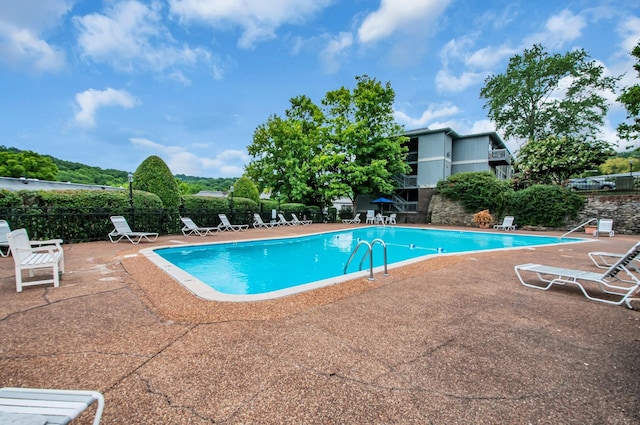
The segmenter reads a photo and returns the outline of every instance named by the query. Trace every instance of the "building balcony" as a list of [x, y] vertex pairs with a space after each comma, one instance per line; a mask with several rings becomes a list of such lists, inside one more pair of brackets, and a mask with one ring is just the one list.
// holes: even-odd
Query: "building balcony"
[[489, 151], [488, 160], [490, 166], [509, 165], [511, 164], [511, 156], [507, 149], [495, 149]]

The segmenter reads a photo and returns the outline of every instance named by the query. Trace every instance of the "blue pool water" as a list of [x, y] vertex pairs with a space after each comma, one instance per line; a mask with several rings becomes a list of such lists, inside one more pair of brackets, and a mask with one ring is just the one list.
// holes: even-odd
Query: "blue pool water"
[[[370, 242], [378, 238], [386, 243], [388, 264], [399, 263], [427, 256], [485, 250], [527, 247], [541, 245], [583, 241], [580, 239], [534, 236], [497, 232], [472, 232], [410, 228], [395, 226], [357, 228], [341, 231], [289, 238], [187, 246], [155, 249], [154, 253], [219, 293], [237, 295], [265, 294], [310, 283], [343, 276], [345, 265], [359, 241]], [[367, 250], [362, 245], [347, 269], [347, 273], [359, 272], [360, 260]], [[381, 244], [373, 244], [374, 267], [383, 266], [383, 249]], [[368, 258], [363, 265], [363, 270], [369, 270]]]

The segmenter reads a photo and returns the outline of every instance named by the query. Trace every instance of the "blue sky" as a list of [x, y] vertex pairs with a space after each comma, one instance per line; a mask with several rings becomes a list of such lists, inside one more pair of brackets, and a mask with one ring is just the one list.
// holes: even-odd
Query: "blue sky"
[[[124, 0], [0, 0], [0, 144], [104, 168], [132, 171], [149, 155], [161, 156], [173, 173], [208, 177], [236, 177], [242, 174], [255, 129], [273, 114], [283, 115], [292, 96], [307, 95], [318, 104], [326, 92], [343, 87], [354, 88], [356, 75], [366, 75], [391, 84], [396, 93], [394, 108], [397, 121], [407, 129], [451, 127], [461, 134], [495, 130], [478, 95], [486, 76], [504, 72], [509, 57], [539, 42], [550, 51], [562, 53], [582, 47], [612, 75], [626, 74], [621, 85], [638, 84], [630, 52], [640, 39], [640, 4], [636, 2], [599, 0], [554, 1], [442, 0]], [[616, 144], [615, 128], [626, 116], [613, 94], [604, 94], [613, 102], [601, 135]], [[518, 140], [507, 140], [512, 152], [517, 150]]]

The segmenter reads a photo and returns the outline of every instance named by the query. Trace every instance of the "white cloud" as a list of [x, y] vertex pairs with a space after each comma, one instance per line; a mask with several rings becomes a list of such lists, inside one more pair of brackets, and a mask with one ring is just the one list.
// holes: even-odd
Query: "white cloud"
[[565, 9], [559, 13], [549, 18], [546, 22], [543, 30], [526, 38], [525, 41], [525, 47], [529, 47], [534, 44], [541, 44], [550, 50], [560, 48], [566, 44], [577, 39], [582, 35], [582, 31], [587, 25], [585, 18], [582, 16], [572, 14], [569, 10]]
[[315, 14], [331, 4], [332, 0], [246, 0], [242, 1], [232, 0], [169, 0], [171, 12], [184, 21], [204, 22], [216, 29], [221, 29], [238, 27], [242, 28], [242, 33], [238, 41], [238, 45], [243, 48], [251, 48], [258, 42], [275, 38], [275, 32], [281, 26], [287, 24], [302, 24]]
[[334, 73], [338, 71], [340, 67], [340, 59], [344, 57], [346, 53], [345, 53], [353, 44], [353, 37], [351, 33], [343, 32], [336, 37], [330, 40], [320, 54], [320, 59], [326, 72], [330, 73]]
[[460, 110], [457, 106], [449, 104], [445, 104], [443, 105], [431, 105], [424, 111], [422, 113], [420, 117], [414, 118], [401, 111], [395, 110], [394, 112], [394, 116], [398, 122], [407, 126], [410, 128], [414, 128], [431, 127], [432, 121], [438, 119], [458, 114]]
[[468, 72], [464, 72], [459, 76], [454, 76], [447, 69], [442, 69], [436, 74], [435, 81], [436, 86], [439, 91], [450, 92], [458, 92], [463, 91], [475, 84], [482, 82], [486, 75], [486, 73]]
[[75, 99], [80, 109], [75, 116], [75, 121], [80, 125], [86, 127], [91, 127], [95, 126], [95, 115], [98, 109], [107, 106], [119, 106], [127, 109], [132, 108], [138, 104], [137, 100], [127, 92], [123, 90], [115, 90], [110, 87], [105, 90], [101, 90], [90, 89], [76, 95]]
[[411, 33], [421, 28], [428, 28], [434, 24], [439, 16], [446, 8], [452, 0], [381, 0], [380, 8], [367, 16], [358, 30], [358, 38], [360, 42], [365, 43], [375, 42], [393, 35], [395, 32], [407, 32]]
[[207, 157], [192, 151], [190, 149], [207, 151], [211, 151], [208, 145], [196, 144], [189, 146], [167, 146], [150, 140], [145, 138], [129, 138], [131, 143], [163, 158], [165, 162], [173, 174], [182, 174], [195, 176], [212, 175], [224, 177], [240, 177], [244, 172], [244, 166], [248, 163], [250, 158], [245, 151], [231, 149], [222, 151], [218, 153], [213, 157]]
[[107, 9], [104, 14], [96, 13], [74, 18], [74, 22], [79, 32], [78, 43], [85, 57], [99, 63], [106, 63], [121, 71], [132, 71], [140, 68], [155, 71], [162, 71], [173, 66], [193, 65], [200, 59], [209, 60], [209, 53], [200, 48], [191, 48], [185, 45], [179, 47], [162, 23], [162, 5], [158, 2], [152, 2], [147, 5], [137, 1], [130, 0], [114, 4], [111, 8]]
[[65, 65], [65, 55], [62, 49], [51, 44], [44, 39], [42, 35], [45, 31], [50, 30], [61, 24], [63, 16], [73, 7], [73, 1], [67, 0], [51, 0], [47, 1], [31, 0], [19, 1], [0, 1], [0, 61], [14, 68], [22, 68], [37, 72], [58, 71]]

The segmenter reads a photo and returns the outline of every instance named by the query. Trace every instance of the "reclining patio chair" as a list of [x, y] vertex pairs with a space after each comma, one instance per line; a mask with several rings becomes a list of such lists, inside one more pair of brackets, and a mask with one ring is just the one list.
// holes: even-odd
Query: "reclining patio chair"
[[[631, 309], [630, 297], [640, 289], [640, 277], [629, 270], [629, 264], [640, 256], [640, 242], [638, 242], [603, 273], [598, 273], [587, 271], [548, 266], [537, 264], [530, 264], [516, 265], [514, 269], [521, 283], [525, 286], [537, 289], [548, 290], [555, 284], [559, 285], [572, 284], [576, 285], [589, 300], [618, 305], [625, 303]], [[590, 295], [585, 288], [586, 283], [595, 283], [601, 291], [615, 297], [602, 297]], [[521, 275], [522, 272], [534, 272], [539, 280], [547, 284], [542, 286], [526, 282]]]
[[104, 408], [104, 399], [101, 393], [94, 391], [15, 388], [1, 388], [0, 393], [0, 424], [29, 424], [33, 425], [58, 424], [67, 424], [96, 401], [97, 405], [93, 425], [99, 425]]
[[278, 214], [279, 219], [277, 222], [278, 226], [287, 225], [291, 226], [295, 225], [294, 221], [287, 221], [283, 214], [281, 213]]
[[601, 235], [609, 235], [607, 236], [612, 237], [614, 236], [613, 225], [613, 219], [599, 219], [598, 222], [597, 230], [595, 231], [594, 236], [598, 237]]
[[513, 224], [514, 220], [514, 216], [505, 216], [503, 220], [502, 224], [497, 224], [493, 226], [493, 229], [498, 230], [503, 230], [507, 231], [516, 229], [516, 225]]
[[[59, 287], [59, 274], [64, 274], [64, 251], [61, 245], [63, 241], [61, 239], [57, 239], [42, 241], [30, 241], [26, 229], [18, 229], [9, 233], [7, 237], [15, 264], [16, 288], [17, 292], [22, 292], [23, 286], [28, 286], [53, 283], [55, 287]], [[38, 269], [51, 269], [52, 277], [47, 279], [23, 281], [23, 271], [27, 271], [30, 277], [34, 276], [34, 271]]]
[[115, 228], [108, 235], [108, 236], [112, 243], [116, 243], [125, 238], [134, 244], [138, 244], [143, 239], [153, 243], [158, 237], [158, 233], [150, 232], [135, 232], [131, 230], [126, 220], [123, 216], [111, 216], [110, 218]]
[[293, 224], [296, 225], [307, 225], [312, 224], [312, 220], [299, 220], [296, 214], [291, 212]]
[[276, 223], [265, 223], [259, 213], [254, 213], [254, 218], [253, 227], [256, 228], [272, 228], [278, 224]]
[[225, 214], [218, 214], [219, 218], [222, 222], [218, 225], [218, 229], [221, 231], [243, 231], [247, 230], [249, 226], [246, 224], [239, 224], [237, 225], [231, 224], [229, 220]]
[[351, 219], [344, 219], [343, 218], [342, 223], [347, 224], [358, 224], [361, 222], [360, 217], [361, 212], [354, 215], [355, 216]]
[[181, 230], [184, 236], [195, 235], [204, 236], [217, 234], [219, 230], [218, 227], [201, 227], [195, 224], [191, 218], [185, 217], [181, 217], [181, 221], [183, 222], [184, 226]]

